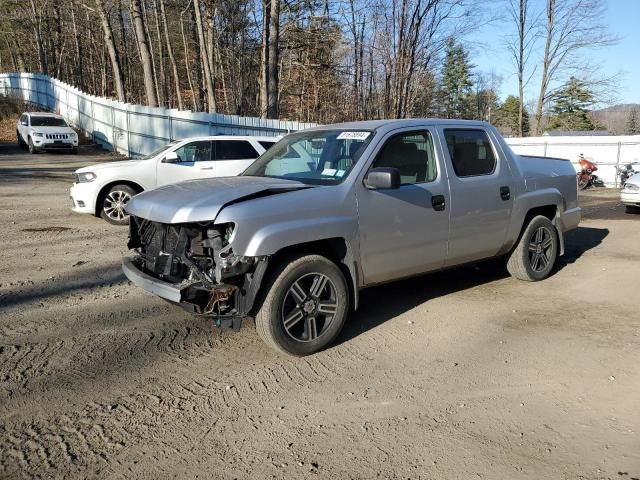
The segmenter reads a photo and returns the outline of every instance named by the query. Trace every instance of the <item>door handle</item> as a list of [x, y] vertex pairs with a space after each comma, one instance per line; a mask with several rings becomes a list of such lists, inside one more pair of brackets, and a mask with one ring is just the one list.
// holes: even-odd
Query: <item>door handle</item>
[[506, 201], [510, 199], [510, 188], [507, 186], [503, 186], [501, 187], [500, 188], [500, 195], [502, 199], [502, 200]]
[[436, 196], [432, 196], [432, 201], [431, 199], [432, 207], [437, 211], [443, 211], [445, 208], [445, 199], [444, 195], [434, 195]]
[[200, 166], [199, 169], [204, 170], [211, 170], [214, 168], [211, 166]]

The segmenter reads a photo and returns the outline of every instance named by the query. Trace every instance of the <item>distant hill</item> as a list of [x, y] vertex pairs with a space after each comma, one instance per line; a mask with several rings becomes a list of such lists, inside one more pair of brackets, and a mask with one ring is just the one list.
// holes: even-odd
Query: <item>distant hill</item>
[[625, 134], [625, 127], [631, 111], [635, 110], [640, 121], [640, 104], [631, 103], [633, 104], [620, 104], [597, 110], [591, 112], [592, 117], [607, 130], [614, 134], [620, 135]]

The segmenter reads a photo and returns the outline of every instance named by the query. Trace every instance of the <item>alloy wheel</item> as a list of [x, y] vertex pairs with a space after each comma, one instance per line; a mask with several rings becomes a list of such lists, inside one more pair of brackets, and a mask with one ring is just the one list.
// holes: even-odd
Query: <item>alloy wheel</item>
[[553, 237], [551, 232], [546, 226], [541, 226], [535, 230], [529, 243], [529, 263], [532, 270], [538, 273], [546, 269], [552, 258], [554, 245], [553, 244]]
[[309, 342], [317, 339], [326, 332], [334, 318], [338, 309], [337, 290], [332, 281], [325, 275], [318, 273], [310, 273], [302, 276], [293, 282], [285, 294], [281, 309], [281, 320], [287, 334], [293, 339], [299, 342]]
[[104, 201], [103, 209], [105, 214], [112, 220], [120, 222], [124, 220], [128, 215], [125, 210], [125, 205], [131, 198], [130, 194], [124, 191], [115, 190], [108, 193]]

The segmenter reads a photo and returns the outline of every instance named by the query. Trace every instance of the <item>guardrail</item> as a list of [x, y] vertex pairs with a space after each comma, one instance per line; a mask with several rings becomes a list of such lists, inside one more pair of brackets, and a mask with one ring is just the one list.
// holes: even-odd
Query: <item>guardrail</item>
[[16, 96], [26, 102], [61, 115], [72, 125], [82, 131], [96, 143], [108, 149], [120, 152], [130, 157], [139, 157], [150, 153], [171, 141], [188, 137], [218, 135], [250, 135], [277, 136], [313, 126], [314, 124], [298, 122], [195, 112], [157, 107], [149, 107], [124, 103], [102, 97], [89, 95], [74, 87], [47, 75], [24, 73], [0, 73], [0, 94]]

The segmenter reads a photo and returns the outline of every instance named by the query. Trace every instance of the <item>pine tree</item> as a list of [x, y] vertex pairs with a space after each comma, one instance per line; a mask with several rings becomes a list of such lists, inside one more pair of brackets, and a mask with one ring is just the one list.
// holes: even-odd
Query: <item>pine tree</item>
[[[518, 129], [519, 117], [519, 107], [520, 105], [519, 98], [513, 95], [509, 95], [505, 100], [498, 110], [495, 124], [501, 131], [504, 135], [511, 136], [517, 136], [519, 128]], [[523, 135], [526, 136], [529, 130], [529, 116], [527, 111], [523, 109]]]
[[447, 118], [473, 118], [473, 101], [472, 90], [473, 84], [470, 73], [473, 68], [468, 59], [468, 54], [462, 46], [457, 44], [451, 36], [447, 41], [446, 47], [441, 86], [441, 97], [443, 100], [444, 113]]
[[594, 130], [598, 127], [588, 115], [589, 109], [595, 103], [593, 95], [584, 82], [572, 76], [569, 81], [555, 94], [555, 102], [551, 110], [551, 116], [548, 128], [553, 129], [559, 128], [564, 130], [575, 131]]
[[630, 111], [628, 119], [625, 128], [625, 133], [629, 135], [635, 135], [640, 134], [640, 125], [638, 125], [637, 112], [635, 109]]

